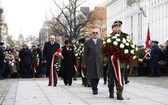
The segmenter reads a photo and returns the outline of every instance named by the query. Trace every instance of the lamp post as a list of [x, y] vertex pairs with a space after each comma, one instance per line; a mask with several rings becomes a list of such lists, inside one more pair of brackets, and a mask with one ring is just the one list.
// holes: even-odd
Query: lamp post
[[3, 10], [0, 6], [0, 41], [2, 41], [2, 23], [3, 19], [2, 16]]

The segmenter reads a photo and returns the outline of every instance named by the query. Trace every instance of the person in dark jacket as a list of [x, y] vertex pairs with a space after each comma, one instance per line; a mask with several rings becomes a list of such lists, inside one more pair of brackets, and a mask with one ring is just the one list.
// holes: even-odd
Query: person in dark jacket
[[159, 63], [159, 50], [158, 43], [160, 42], [156, 41], [151, 41], [150, 45], [151, 44], [150, 62], [151, 74], [150, 72], [151, 76], [150, 74], [151, 77], [157, 76], [160, 76], [159, 66], [158, 61]]
[[73, 50], [74, 50], [72, 46], [70, 46], [70, 42], [69, 40], [65, 40], [65, 41], [64, 45], [65, 44], [62, 48], [62, 54], [63, 58], [61, 62], [60, 75], [62, 77], [63, 77], [64, 84], [67, 85], [67, 83], [70, 87], [72, 83], [72, 78], [75, 74], [75, 67], [74, 69], [75, 61], [75, 56], [73, 52]]
[[31, 51], [25, 43], [24, 46], [24, 47], [22, 51], [21, 58], [20, 58], [22, 62], [23, 68], [22, 67], [23, 71], [23, 78], [28, 78], [32, 77], [31, 72], [32, 58], [32, 52]]
[[38, 48], [35, 50], [37, 50], [38, 58], [38, 62], [37, 73], [37, 77], [41, 77], [42, 75], [42, 48], [41, 44], [38, 44]]
[[5, 64], [4, 61], [5, 57], [3, 48], [2, 48], [4, 43], [2, 42], [0, 42], [0, 80], [2, 80], [3, 79], [2, 74], [3, 76], [3, 72], [5, 68]]
[[168, 39], [165, 43], [165, 48], [166, 46], [165, 53], [165, 57], [166, 65], [165, 63], [166, 67], [165, 69], [167, 69], [165, 71], [167, 76], [168, 74]]
[[[46, 72], [47, 72], [46, 76], [49, 77], [49, 82], [48, 86], [51, 86], [52, 84], [52, 80], [50, 72], [51, 64], [53, 55], [60, 47], [59, 43], [55, 42], [55, 36], [53, 35], [50, 36], [50, 41], [46, 42], [44, 46], [43, 53], [43, 63], [46, 64]], [[53, 83], [54, 81], [54, 86], [56, 86], [57, 82], [55, 74], [54, 76], [54, 80]]]

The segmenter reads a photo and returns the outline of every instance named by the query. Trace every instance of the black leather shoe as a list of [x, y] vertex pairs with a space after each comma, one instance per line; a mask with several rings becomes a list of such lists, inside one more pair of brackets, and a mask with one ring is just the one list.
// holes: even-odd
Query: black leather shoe
[[119, 100], [123, 100], [123, 99], [122, 95], [117, 95], [117, 99]]
[[128, 84], [129, 82], [130, 81], [125, 81], [125, 84]]
[[54, 84], [54, 88], [55, 87], [58, 85]]
[[51, 86], [51, 84], [48, 84], [48, 86]]
[[114, 98], [114, 93], [110, 93], [109, 96], [109, 98]]
[[98, 91], [93, 91], [93, 95], [97, 95], [98, 93]]
[[88, 84], [88, 87], [92, 87], [92, 85], [90, 84]]

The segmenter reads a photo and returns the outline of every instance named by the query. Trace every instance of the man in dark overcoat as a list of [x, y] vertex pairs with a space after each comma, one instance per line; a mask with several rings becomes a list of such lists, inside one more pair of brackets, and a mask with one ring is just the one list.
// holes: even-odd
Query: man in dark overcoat
[[3, 76], [3, 72], [5, 68], [5, 64], [4, 61], [5, 57], [3, 48], [2, 48], [4, 43], [2, 42], [0, 42], [0, 80], [2, 80], [3, 79], [2, 74]]
[[84, 68], [87, 68], [86, 76], [89, 80], [90, 79], [92, 87], [93, 92], [93, 96], [94, 95], [98, 94], [98, 90], [97, 86], [99, 81], [99, 78], [101, 78], [103, 74], [102, 72], [103, 68], [102, 63], [102, 54], [101, 50], [102, 48], [103, 42], [102, 40], [98, 38], [98, 29], [96, 28], [94, 29], [92, 29], [91, 34], [91, 39], [87, 40], [84, 44], [84, 52], [83, 59], [82, 63]]
[[151, 77], [156, 76], [160, 76], [159, 66], [158, 61], [159, 63], [159, 50], [158, 43], [160, 42], [156, 41], [151, 41], [150, 45], [151, 44], [150, 62], [151, 76], [150, 74]]
[[[50, 36], [50, 41], [46, 42], [44, 46], [43, 53], [43, 63], [46, 63], [46, 70], [47, 74], [45, 74], [49, 77], [50, 77], [50, 71], [53, 54], [57, 51], [56, 50], [60, 48], [60, 45], [56, 42], [55, 41], [55, 36], [53, 35]], [[57, 82], [56, 77], [54, 77], [54, 86], [56, 86]], [[51, 84], [51, 78], [49, 78], [49, 83], [48, 86], [51, 86], [52, 82]]]

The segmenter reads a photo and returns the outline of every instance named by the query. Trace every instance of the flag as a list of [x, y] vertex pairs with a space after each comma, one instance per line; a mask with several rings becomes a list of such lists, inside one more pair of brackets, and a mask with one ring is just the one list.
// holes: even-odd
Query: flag
[[149, 26], [147, 32], [146, 43], [145, 41], [146, 48], [149, 48], [150, 46], [150, 42], [151, 38], [150, 40], [150, 35]]

